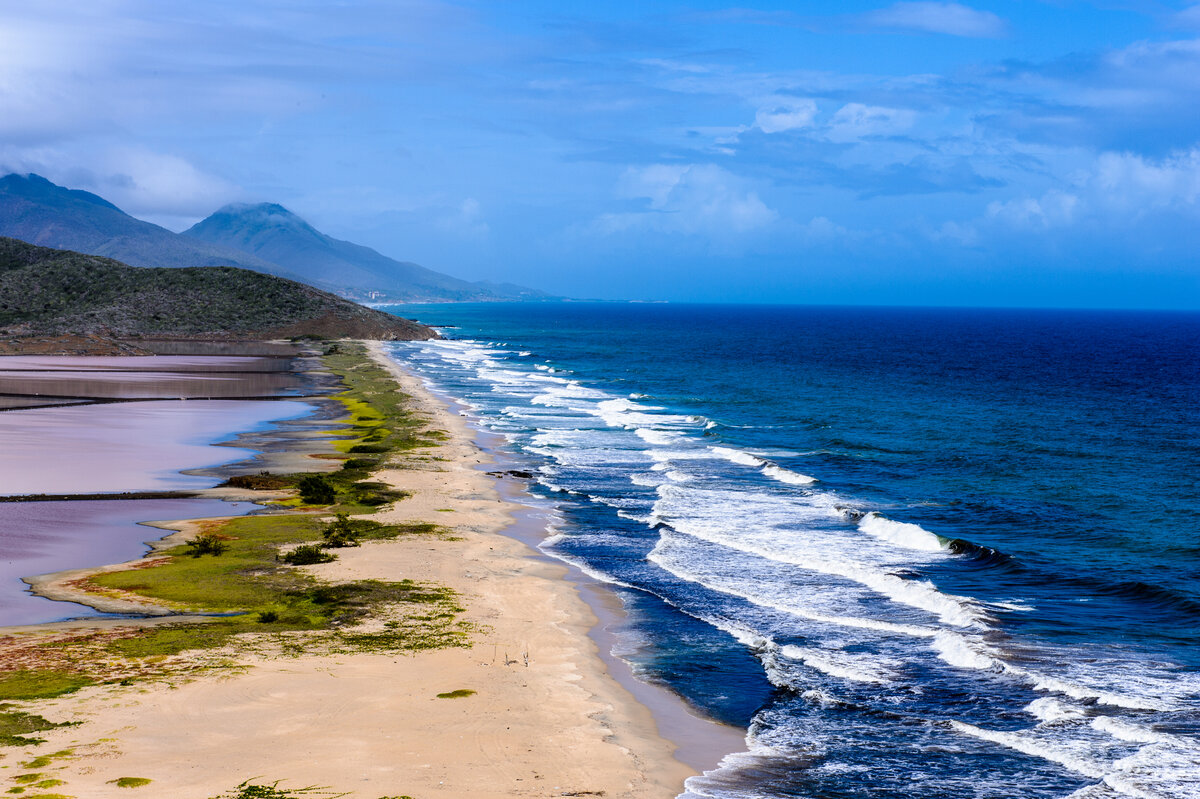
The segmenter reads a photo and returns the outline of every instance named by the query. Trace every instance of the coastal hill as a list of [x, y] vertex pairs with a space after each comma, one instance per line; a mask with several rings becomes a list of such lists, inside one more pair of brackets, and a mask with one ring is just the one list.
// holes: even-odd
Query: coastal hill
[[298, 282], [235, 267], [140, 268], [102, 257], [36, 246], [15, 239], [0, 237], [0, 338], [27, 340], [37, 337], [82, 337], [108, 340], [168, 338], [219, 340], [267, 339], [311, 335], [334, 339], [344, 337], [389, 340], [416, 340], [436, 338], [438, 334], [424, 325], [375, 310]]
[[236, 266], [304, 282], [352, 299], [376, 301], [480, 301], [548, 299], [542, 292], [510, 284], [486, 282], [470, 283], [415, 264], [393, 260], [371, 249], [325, 235], [283, 207], [272, 204], [227, 206], [181, 234], [132, 217], [96, 194], [62, 187], [37, 175], [10, 174], [0, 179], [0, 234], [35, 244], [113, 258], [136, 267]]
[[545, 299], [544, 293], [518, 286], [469, 282], [434, 271], [414, 263], [397, 261], [367, 247], [333, 238], [317, 230], [300, 217], [278, 204], [227, 205], [181, 234], [210, 245], [235, 249], [274, 263], [283, 264], [301, 279], [316, 285], [337, 284], [338, 289], [360, 299], [411, 301], [433, 298], [459, 301]]

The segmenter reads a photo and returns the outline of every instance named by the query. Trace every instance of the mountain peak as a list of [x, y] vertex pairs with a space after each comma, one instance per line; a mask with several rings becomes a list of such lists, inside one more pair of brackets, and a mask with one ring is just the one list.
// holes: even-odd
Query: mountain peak
[[21, 197], [41, 202], [67, 202], [71, 200], [87, 203], [120, 212], [119, 208], [95, 194], [86, 191], [62, 187], [35, 173], [11, 173], [0, 179], [0, 193]]
[[283, 206], [276, 203], [234, 203], [226, 205], [185, 233], [200, 238], [212, 239], [219, 230], [224, 236], [234, 235], [242, 237], [259, 235], [266, 231], [281, 229], [310, 236], [322, 235], [300, 217]]

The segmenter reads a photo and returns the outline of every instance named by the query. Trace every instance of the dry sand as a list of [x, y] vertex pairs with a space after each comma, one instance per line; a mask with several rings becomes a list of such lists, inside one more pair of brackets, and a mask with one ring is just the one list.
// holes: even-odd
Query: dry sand
[[[475, 443], [473, 432], [411, 376], [388, 362], [402, 386], [434, 427], [450, 432], [451, 439], [379, 477], [414, 494], [377, 517], [381, 521], [430, 521], [452, 528], [458, 541], [421, 538], [374, 542], [341, 553], [337, 562], [307, 568], [328, 580], [412, 578], [440, 582], [463, 593], [467, 619], [482, 626], [473, 647], [396, 655], [362, 654], [289, 658], [249, 657], [244, 673], [211, 674], [173, 687], [157, 683], [91, 688], [36, 706], [49, 719], [82, 721], [81, 725], [40, 733], [48, 742], [20, 758], [73, 747], [75, 755], [40, 770], [67, 783], [53, 790], [81, 798], [148, 795], [178, 799], [209, 799], [248, 779], [290, 787], [313, 785], [365, 799], [398, 796], [485, 797], [603, 795], [610, 797], [672, 797], [692, 770], [675, 758], [675, 746], [658, 734], [653, 715], [610, 675], [589, 633], [597, 619], [565, 576], [567, 570], [500, 532], [512, 525], [518, 506], [499, 497], [494, 479], [478, 468], [488, 458]], [[119, 777], [146, 777], [154, 782], [135, 791], [111, 783]], [[437, 694], [460, 689], [476, 691], [466, 698], [438, 699]], [[715, 726], [695, 718], [698, 735], [713, 735]], [[725, 731], [720, 743], [736, 746], [737, 737]], [[15, 749], [2, 763], [15, 769]]]

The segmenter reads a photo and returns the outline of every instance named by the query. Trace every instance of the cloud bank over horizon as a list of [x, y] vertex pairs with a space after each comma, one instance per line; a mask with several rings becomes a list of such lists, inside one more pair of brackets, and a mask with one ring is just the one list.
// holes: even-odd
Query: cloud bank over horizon
[[30, 172], [100, 194], [134, 215], [180, 230], [229, 201], [279, 201], [329, 233], [469, 279], [508, 280], [578, 297], [797, 302], [1162, 307], [1200, 307], [1200, 3], [1166, 2], [1129, 9], [1098, 3], [848, 2], [829, 14], [827, 4], [762, 2], [747, 6], [613, 3], [567, 10], [559, 4], [360, 0], [339, 5], [251, 0], [163, 6], [150, 0], [102, 0], [85, 6], [49, 1], [0, 11], [0, 171]]

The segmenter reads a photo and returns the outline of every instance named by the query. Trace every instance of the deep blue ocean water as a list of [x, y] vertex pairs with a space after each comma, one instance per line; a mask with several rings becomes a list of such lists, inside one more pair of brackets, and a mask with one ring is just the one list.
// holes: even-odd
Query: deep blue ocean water
[[1197, 797], [1200, 782], [1200, 314], [1114, 312], [576, 304], [402, 305], [396, 312], [447, 328], [448, 341], [395, 344], [393, 355], [447, 394], [459, 399], [538, 474], [531, 491], [557, 508], [558, 523], [543, 548], [615, 586], [631, 614], [621, 653], [647, 678], [667, 684], [707, 715], [748, 727], [749, 750], [688, 783], [689, 795], [731, 797]]

